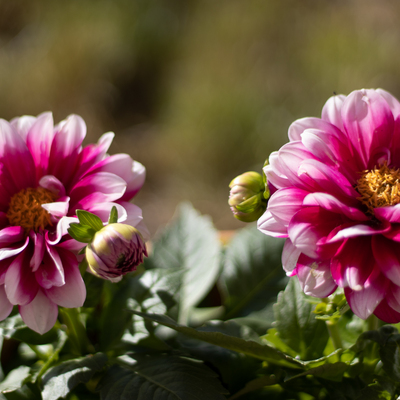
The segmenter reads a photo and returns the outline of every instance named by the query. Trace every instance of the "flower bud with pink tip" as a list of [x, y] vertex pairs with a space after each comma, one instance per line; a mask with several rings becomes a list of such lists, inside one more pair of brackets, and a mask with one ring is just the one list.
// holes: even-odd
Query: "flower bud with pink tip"
[[87, 246], [85, 252], [86, 258], [90, 271], [97, 276], [115, 282], [120, 280], [126, 273], [134, 271], [139, 264], [143, 263], [144, 256], [147, 256], [147, 252], [143, 238], [139, 231], [135, 228], [129, 225], [118, 223], [113, 223], [107, 225], [95, 234], [92, 241]]

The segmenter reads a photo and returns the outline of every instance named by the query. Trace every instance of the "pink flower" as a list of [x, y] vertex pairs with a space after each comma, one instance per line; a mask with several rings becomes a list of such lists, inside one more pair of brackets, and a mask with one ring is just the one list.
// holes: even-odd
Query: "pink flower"
[[269, 201], [268, 208], [257, 224], [259, 229], [266, 234], [286, 239], [282, 259], [284, 269], [289, 276], [297, 275], [305, 293], [317, 297], [326, 297], [339, 287], [343, 288], [348, 302], [354, 313], [364, 319], [373, 313], [382, 320], [392, 323], [400, 322], [400, 102], [383, 89], [354, 91], [346, 97], [342, 95], [331, 97], [323, 108], [321, 118], [306, 118], [295, 121], [289, 128], [289, 142], [278, 151], [271, 154], [268, 165], [264, 169], [273, 193]]
[[112, 206], [116, 206], [120, 222], [135, 226], [146, 239], [149, 233], [143, 223], [141, 211], [138, 207], [128, 202], [140, 189], [145, 179], [145, 168], [125, 154], [110, 155], [106, 154], [113, 138], [113, 133], [104, 134], [97, 143], [82, 147], [82, 142], [86, 134], [86, 125], [80, 116], [72, 115], [54, 127], [52, 113], [44, 113], [36, 117], [26, 116], [9, 121], [0, 120], [0, 319], [6, 318], [14, 305], [18, 305], [21, 316], [30, 328], [40, 333], [48, 331], [56, 322], [59, 306], [70, 308], [82, 306], [86, 296], [86, 289], [79, 271], [76, 253], [84, 245], [69, 237], [67, 230], [71, 222], [79, 222], [75, 214], [76, 209], [86, 210], [97, 215], [106, 224]]

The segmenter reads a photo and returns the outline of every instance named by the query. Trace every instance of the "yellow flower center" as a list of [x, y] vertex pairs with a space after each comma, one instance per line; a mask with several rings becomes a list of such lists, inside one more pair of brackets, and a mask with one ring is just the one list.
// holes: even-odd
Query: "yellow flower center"
[[37, 232], [39, 228], [44, 229], [48, 226], [52, 226], [50, 215], [41, 205], [46, 203], [50, 203], [55, 201], [57, 197], [55, 194], [44, 188], [39, 187], [35, 189], [31, 188], [24, 189], [17, 193], [11, 198], [7, 215], [10, 225], [23, 227], [27, 234], [31, 230]]
[[374, 208], [395, 205], [400, 203], [400, 169], [389, 168], [386, 162], [378, 168], [376, 167], [372, 170], [363, 171], [361, 178], [357, 181], [356, 190], [360, 193], [361, 197], [357, 198], [368, 208], [368, 213], [374, 214]]

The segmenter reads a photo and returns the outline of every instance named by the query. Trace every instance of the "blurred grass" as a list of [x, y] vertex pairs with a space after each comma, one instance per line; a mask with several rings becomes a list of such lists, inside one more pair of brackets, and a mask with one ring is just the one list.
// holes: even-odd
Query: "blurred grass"
[[189, 200], [204, 213], [211, 214], [219, 229], [233, 229], [243, 226], [231, 216], [227, 203], [229, 181], [236, 175], [247, 170], [259, 170], [267, 156], [287, 141], [287, 128], [294, 119], [306, 116], [318, 116], [325, 101], [334, 92], [346, 94], [361, 87], [382, 87], [400, 97], [400, 30], [398, 22], [400, 3], [394, 0], [302, 0], [169, 0], [85, 0], [54, 1], [46, 0], [0, 0], [0, 116], [7, 119], [24, 114], [35, 114], [52, 109], [57, 122], [71, 113], [80, 114], [87, 122], [89, 130], [87, 142], [95, 141], [104, 132], [112, 130], [117, 134], [111, 152], [126, 152], [147, 166], [148, 179], [136, 202], [144, 211], [145, 218], [152, 232], [171, 218], [178, 201]]

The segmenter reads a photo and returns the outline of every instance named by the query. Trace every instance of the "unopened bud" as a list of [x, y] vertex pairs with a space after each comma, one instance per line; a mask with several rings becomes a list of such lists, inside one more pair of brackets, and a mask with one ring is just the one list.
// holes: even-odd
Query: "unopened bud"
[[255, 221], [265, 212], [269, 195], [269, 190], [265, 183], [263, 176], [256, 172], [252, 171], [241, 174], [232, 180], [229, 186], [231, 190], [228, 202], [233, 213], [234, 217], [244, 222], [251, 222]]
[[141, 235], [137, 229], [129, 225], [118, 223], [112, 223], [107, 225], [95, 234], [92, 241], [87, 245], [85, 253], [89, 268], [93, 274], [102, 278], [112, 281], [118, 281], [127, 273], [135, 270], [137, 266], [143, 262], [143, 258], [147, 255], [145, 244]]

